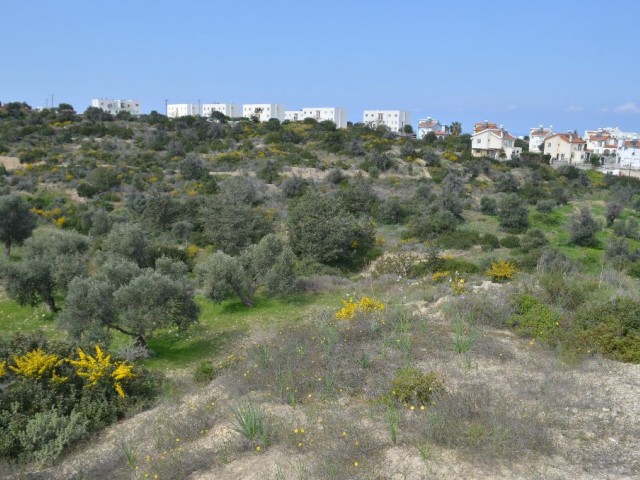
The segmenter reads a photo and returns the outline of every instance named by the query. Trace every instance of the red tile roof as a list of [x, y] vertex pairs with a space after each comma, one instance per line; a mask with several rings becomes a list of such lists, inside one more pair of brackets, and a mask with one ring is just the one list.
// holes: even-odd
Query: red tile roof
[[547, 140], [552, 138], [559, 137], [560, 137], [562, 141], [569, 143], [576, 144], [582, 144], [587, 143], [580, 136], [575, 133], [557, 133], [548, 137]]

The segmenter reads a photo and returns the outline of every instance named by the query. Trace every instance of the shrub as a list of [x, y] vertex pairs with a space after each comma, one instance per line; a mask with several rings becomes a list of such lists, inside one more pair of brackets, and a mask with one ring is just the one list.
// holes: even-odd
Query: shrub
[[570, 242], [577, 245], [584, 246], [593, 247], [597, 245], [596, 235], [601, 229], [600, 224], [596, 221], [587, 207], [583, 207], [572, 216], [572, 223], [570, 233]]
[[480, 237], [480, 244], [482, 247], [483, 251], [491, 251], [495, 249], [500, 247], [500, 243], [499, 238], [492, 234], [485, 234]]
[[556, 310], [530, 294], [523, 294], [517, 301], [518, 314], [513, 316], [511, 320], [512, 326], [522, 335], [535, 338], [549, 343], [555, 340], [558, 331], [559, 331], [561, 316]]
[[197, 383], [201, 383], [205, 384], [210, 382], [214, 379], [215, 375], [215, 370], [213, 364], [209, 361], [201, 361], [197, 366], [194, 372], [194, 379]]
[[556, 200], [540, 200], [536, 205], [536, 209], [538, 212], [545, 213], [550, 213], [554, 210], [557, 205], [557, 204]]
[[549, 244], [549, 241], [546, 237], [543, 231], [539, 229], [531, 229], [522, 237], [521, 242], [521, 247], [522, 251], [526, 253], [538, 248], [540, 248]]
[[500, 246], [501, 246], [505, 248], [519, 248], [520, 246], [520, 239], [518, 236], [514, 235], [508, 235], [506, 236], [500, 240]]
[[506, 231], [513, 233], [518, 233], [527, 229], [529, 225], [528, 214], [528, 208], [516, 194], [508, 194], [501, 200], [498, 216], [500, 224]]
[[352, 320], [360, 312], [379, 312], [384, 311], [386, 305], [369, 297], [365, 296], [356, 303], [351, 296], [347, 301], [343, 300], [343, 307], [334, 315], [339, 319]]
[[37, 413], [27, 421], [23, 431], [19, 432], [17, 436], [22, 452], [22, 458], [26, 460], [34, 460], [40, 464], [45, 464], [53, 461], [60, 455], [65, 447], [80, 438], [86, 433], [88, 421], [81, 413], [73, 411], [69, 416], [61, 415], [56, 408], [46, 411]]
[[490, 277], [494, 281], [499, 282], [503, 282], [512, 279], [517, 271], [515, 264], [510, 261], [506, 261], [501, 259], [496, 262], [492, 262], [490, 269], [486, 270], [486, 275]]
[[444, 384], [437, 374], [431, 371], [424, 373], [416, 368], [402, 368], [396, 372], [392, 381], [392, 397], [404, 403], [413, 403], [426, 404], [430, 403], [433, 395], [444, 391]]
[[628, 298], [620, 297], [599, 305], [585, 304], [576, 314], [575, 321], [579, 336], [585, 347], [617, 361], [640, 363], [640, 301]]

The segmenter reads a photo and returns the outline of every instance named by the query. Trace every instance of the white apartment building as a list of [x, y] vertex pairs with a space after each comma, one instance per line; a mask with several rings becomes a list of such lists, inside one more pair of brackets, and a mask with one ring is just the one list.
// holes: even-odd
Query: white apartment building
[[319, 122], [326, 121], [331, 121], [336, 124], [337, 128], [347, 128], [347, 109], [336, 107], [306, 107], [300, 110], [285, 111], [285, 120], [294, 121], [301, 121], [307, 118], [312, 118]]
[[102, 99], [92, 99], [91, 103], [91, 107], [99, 108], [111, 114], [116, 115], [121, 112], [127, 112], [133, 115], [140, 115], [140, 102], [137, 100], [109, 99], [104, 98]]
[[617, 151], [617, 162], [620, 166], [633, 167], [635, 168], [640, 167], [640, 139], [634, 139], [630, 140], [624, 140], [620, 142]]
[[409, 125], [411, 124], [409, 112], [400, 110], [365, 110], [363, 114], [363, 120], [364, 124], [372, 128], [375, 128], [382, 125], [387, 126], [391, 131], [402, 132], [405, 125]]
[[522, 149], [519, 147], [515, 147], [515, 142], [516, 138], [504, 129], [502, 125], [498, 125], [494, 123], [484, 122], [475, 124], [474, 133], [471, 137], [471, 152], [473, 156], [478, 157], [486, 156], [496, 159], [503, 159], [508, 160], [519, 156]]
[[553, 125], [545, 128], [543, 125], [539, 125], [539, 127], [530, 129], [529, 140], [529, 151], [536, 153], [541, 153], [541, 146], [544, 147], [544, 139], [553, 133], [552, 131]]
[[249, 118], [257, 116], [260, 122], [265, 122], [273, 118], [284, 121], [285, 117], [285, 109], [283, 105], [277, 104], [243, 104], [242, 117]]
[[213, 112], [218, 112], [228, 117], [233, 118], [242, 117], [242, 110], [240, 104], [228, 103], [207, 103], [202, 105], [201, 116], [209, 118]]
[[285, 111], [285, 120], [292, 121], [301, 121], [304, 119], [302, 110], [294, 110], [292, 111]]
[[417, 138], [420, 139], [424, 138], [428, 133], [434, 133], [438, 139], [442, 139], [449, 134], [449, 127], [442, 124], [436, 119], [431, 118], [430, 116], [425, 119], [419, 120], [418, 127]]
[[186, 116], [198, 116], [200, 113], [198, 104], [167, 104], [167, 116], [170, 118], [176, 118]]
[[544, 154], [550, 155], [552, 161], [568, 162], [570, 164], [585, 163], [588, 159], [588, 155], [586, 147], [586, 142], [575, 132], [568, 132], [566, 133], [558, 133], [550, 135], [545, 139]]

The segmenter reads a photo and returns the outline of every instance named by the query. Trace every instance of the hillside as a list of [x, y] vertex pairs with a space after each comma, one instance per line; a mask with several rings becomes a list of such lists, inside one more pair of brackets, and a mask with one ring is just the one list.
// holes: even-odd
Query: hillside
[[0, 233], [7, 255], [0, 267], [0, 431], [0, 475], [9, 478], [192, 478], [365, 478], [632, 478], [638, 470], [640, 327], [640, 181], [567, 165], [550, 167], [541, 155], [525, 153], [520, 159], [500, 162], [471, 156], [468, 134], [420, 140], [357, 124], [338, 130], [331, 122], [288, 122], [186, 117], [171, 120], [159, 114], [115, 117], [90, 109], [81, 116], [68, 109], [32, 111], [26, 105], [8, 104], [0, 108]]

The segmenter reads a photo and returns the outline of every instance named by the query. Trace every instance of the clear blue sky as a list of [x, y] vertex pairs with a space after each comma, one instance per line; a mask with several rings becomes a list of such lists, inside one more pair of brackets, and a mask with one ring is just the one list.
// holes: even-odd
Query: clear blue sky
[[558, 130], [619, 126], [625, 130], [640, 130], [640, 0], [542, 0], [530, 1], [334, 0], [305, 1], [122, 0], [1, 0], [0, 101], [24, 101], [39, 107], [54, 93], [56, 104], [66, 101], [82, 112], [94, 97], [135, 98], [141, 100], [144, 112], [164, 110], [164, 98], [174, 103], [192, 102], [281, 103], [289, 110], [309, 106], [344, 106], [351, 120], [360, 121], [363, 108], [407, 109], [411, 112], [413, 124], [428, 114], [446, 123], [461, 121], [466, 132], [475, 121], [488, 120], [503, 124], [515, 134], [526, 134], [531, 126], [552, 124]]

